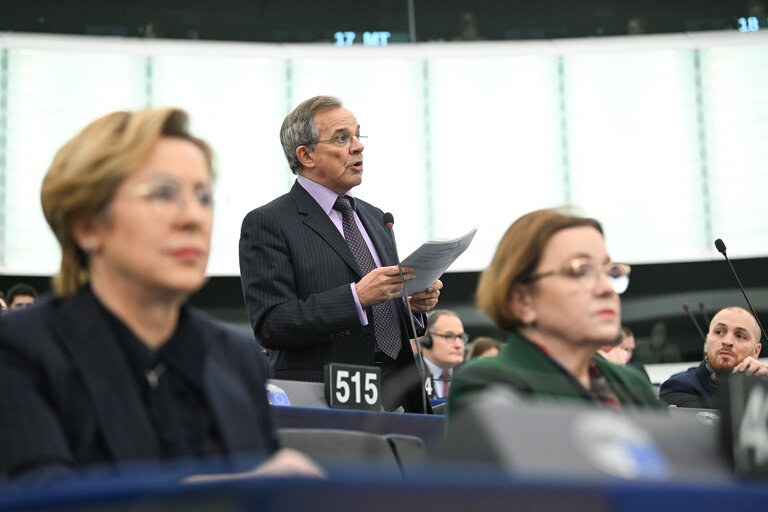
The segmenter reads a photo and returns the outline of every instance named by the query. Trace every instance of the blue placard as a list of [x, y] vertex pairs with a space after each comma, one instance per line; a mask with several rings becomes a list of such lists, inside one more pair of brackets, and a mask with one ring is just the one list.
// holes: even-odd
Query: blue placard
[[280, 387], [271, 383], [267, 383], [266, 388], [267, 396], [269, 404], [277, 406], [290, 406], [291, 404], [286, 392]]

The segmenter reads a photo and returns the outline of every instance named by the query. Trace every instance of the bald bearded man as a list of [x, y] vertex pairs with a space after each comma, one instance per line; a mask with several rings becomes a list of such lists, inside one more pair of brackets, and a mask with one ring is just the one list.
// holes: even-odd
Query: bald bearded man
[[757, 361], [761, 348], [761, 331], [753, 315], [748, 311], [739, 307], [728, 307], [719, 311], [712, 319], [706, 339], [705, 348], [705, 359], [699, 366], [674, 375], [661, 385], [660, 398], [669, 404], [679, 407], [705, 408], [716, 409], [720, 407], [716, 389], [720, 375], [733, 372], [743, 372], [750, 375], [755, 375], [768, 379], [768, 365]]

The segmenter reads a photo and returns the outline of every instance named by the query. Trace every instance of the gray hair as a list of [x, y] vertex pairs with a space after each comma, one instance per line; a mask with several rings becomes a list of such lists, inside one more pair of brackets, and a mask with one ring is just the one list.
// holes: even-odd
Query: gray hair
[[280, 131], [280, 139], [282, 147], [292, 173], [297, 175], [302, 166], [296, 154], [296, 149], [304, 144], [314, 150], [316, 146], [315, 142], [319, 137], [319, 130], [313, 116], [319, 112], [342, 107], [342, 103], [339, 98], [331, 96], [315, 96], [299, 104], [283, 121]]

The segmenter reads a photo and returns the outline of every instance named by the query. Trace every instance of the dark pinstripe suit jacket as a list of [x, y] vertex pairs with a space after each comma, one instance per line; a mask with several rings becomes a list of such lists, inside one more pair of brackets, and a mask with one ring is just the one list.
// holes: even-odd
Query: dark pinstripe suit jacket
[[[360, 323], [350, 285], [363, 277], [344, 238], [315, 200], [300, 184], [295, 183], [290, 192], [249, 213], [242, 223], [240, 243], [240, 269], [245, 302], [255, 335], [266, 348], [279, 351], [273, 366], [273, 378], [322, 382], [325, 363], [332, 362], [372, 365], [375, 343], [372, 321], [365, 327]], [[356, 198], [357, 212], [380, 257], [383, 266], [397, 264], [394, 248], [382, 221], [383, 211]], [[403, 334], [402, 345], [398, 360], [401, 367], [415, 371], [414, 360], [406, 332], [410, 332], [406, 309], [401, 301], [396, 300]], [[403, 404], [406, 410], [422, 410], [417, 387]]]
[[[151, 460], [161, 457], [157, 438], [139, 388], [108, 322], [91, 292], [84, 289], [71, 298], [43, 300], [32, 308], [6, 315], [0, 321], [0, 475], [105, 462], [118, 464], [130, 460]], [[205, 345], [204, 391], [210, 411], [227, 452], [273, 452], [277, 446], [266, 400], [263, 358], [256, 343], [250, 338], [214, 323], [199, 313], [189, 310], [186, 319]]]

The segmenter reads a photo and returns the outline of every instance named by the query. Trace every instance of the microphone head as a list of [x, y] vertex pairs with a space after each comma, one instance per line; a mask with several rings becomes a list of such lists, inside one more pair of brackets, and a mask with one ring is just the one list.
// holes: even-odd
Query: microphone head
[[383, 221], [384, 225], [388, 227], [394, 224], [394, 219], [392, 214], [393, 213], [387, 212], [383, 214]]
[[726, 247], [722, 239], [717, 238], [714, 242], [715, 246], [718, 251], [719, 252], [725, 255], [726, 253]]

